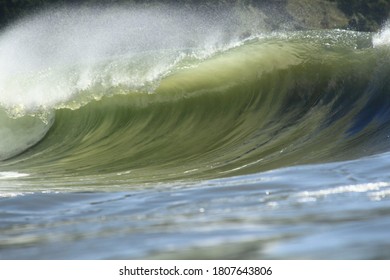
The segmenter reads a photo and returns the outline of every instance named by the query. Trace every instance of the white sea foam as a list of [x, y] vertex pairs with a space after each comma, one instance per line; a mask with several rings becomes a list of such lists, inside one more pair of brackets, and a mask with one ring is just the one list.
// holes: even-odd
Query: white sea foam
[[373, 43], [374, 47], [385, 46], [390, 46], [390, 22], [388, 22], [382, 29], [381, 31], [373, 36]]
[[299, 192], [297, 195], [299, 197], [305, 197], [303, 198], [312, 197], [322, 197], [347, 193], [364, 193], [374, 191], [378, 191], [382, 189], [382, 188], [386, 188], [390, 186], [390, 182], [375, 182], [371, 183], [365, 183], [353, 185], [341, 186], [336, 187], [332, 188], [328, 188], [320, 190]]

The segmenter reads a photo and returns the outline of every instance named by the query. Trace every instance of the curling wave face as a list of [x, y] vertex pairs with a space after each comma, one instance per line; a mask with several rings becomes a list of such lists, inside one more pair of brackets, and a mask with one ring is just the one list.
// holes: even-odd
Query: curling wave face
[[99, 185], [127, 185], [183, 179], [195, 180], [247, 174], [298, 164], [328, 162], [357, 158], [372, 154], [388, 151], [389, 97], [390, 53], [386, 39], [387, 29], [372, 39], [370, 34], [345, 31], [316, 31], [267, 34], [247, 24], [235, 24], [226, 32], [226, 22], [192, 17], [182, 11], [168, 13], [160, 8], [131, 12], [122, 10], [82, 11], [67, 10], [68, 17], [63, 19], [63, 11], [54, 16], [41, 16], [4, 33], [0, 38], [0, 103], [2, 107], [0, 114], [1, 130], [0, 155], [4, 161], [0, 163], [3, 172], [16, 171], [29, 174], [29, 180], [42, 180], [59, 184], [78, 184], [86, 178], [99, 178]]

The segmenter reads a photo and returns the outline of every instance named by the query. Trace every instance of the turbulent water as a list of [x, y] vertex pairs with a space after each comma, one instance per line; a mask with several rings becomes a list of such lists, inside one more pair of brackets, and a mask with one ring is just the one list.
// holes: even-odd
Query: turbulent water
[[206, 14], [169, 7], [150, 7], [83, 9], [64, 9], [49, 11], [19, 22], [0, 33], [0, 259], [13, 259], [212, 258], [289, 258], [373, 259], [390, 257], [390, 174], [390, 29], [386, 27], [376, 34], [338, 30], [322, 31], [267, 31], [259, 15], [250, 10], [232, 9]]

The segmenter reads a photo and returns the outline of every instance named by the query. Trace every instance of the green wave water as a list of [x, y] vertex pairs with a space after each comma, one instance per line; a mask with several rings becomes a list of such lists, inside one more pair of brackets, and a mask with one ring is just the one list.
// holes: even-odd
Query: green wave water
[[[307, 163], [316, 163], [352, 159], [384, 151], [388, 148], [386, 130], [388, 123], [387, 101], [389, 85], [386, 78], [390, 70], [387, 60], [389, 54], [386, 49], [372, 47], [370, 35], [344, 31], [316, 31], [279, 34], [246, 40], [238, 46], [218, 52], [204, 59], [184, 58], [157, 80], [135, 89], [130, 85], [99, 82], [74, 94], [71, 98], [53, 106], [55, 120], [46, 136], [35, 146], [15, 157], [2, 163], [4, 170], [17, 170], [46, 177], [81, 176], [105, 174], [107, 179], [117, 177], [119, 172], [122, 178], [137, 183], [188, 178], [192, 180], [248, 174], [283, 167]], [[155, 54], [143, 54], [138, 59], [141, 64]], [[108, 71], [114, 62], [99, 67]], [[129, 77], [134, 66], [129, 58]], [[117, 74], [115, 67], [107, 76]]]

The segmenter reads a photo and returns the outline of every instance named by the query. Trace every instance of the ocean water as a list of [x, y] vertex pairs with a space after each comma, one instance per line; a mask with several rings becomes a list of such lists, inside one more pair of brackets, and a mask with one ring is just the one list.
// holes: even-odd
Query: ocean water
[[0, 259], [390, 259], [390, 93], [390, 28], [385, 26], [377, 34], [338, 30], [303, 31], [267, 29], [261, 17], [250, 9], [235, 8], [204, 13], [166, 6], [120, 6], [99, 8], [65, 8], [45, 11], [15, 23], [0, 34]]

